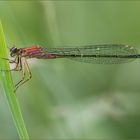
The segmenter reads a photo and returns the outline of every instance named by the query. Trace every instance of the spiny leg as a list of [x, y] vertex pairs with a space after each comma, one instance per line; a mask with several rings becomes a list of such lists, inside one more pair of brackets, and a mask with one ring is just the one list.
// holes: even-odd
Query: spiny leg
[[23, 68], [22, 63], [21, 59], [22, 59], [20, 56], [19, 61], [19, 67], [20, 69], [18, 70], [22, 72], [20, 72], [21, 74], [22, 79], [21, 77], [21, 80], [14, 86], [17, 87], [25, 78], [26, 67], [24, 63], [24, 67]]
[[31, 79], [32, 78], [32, 74], [30, 70], [29, 66], [26, 59], [25, 58], [25, 63], [24, 63], [27, 69], [28, 74], [28, 78], [21, 83], [20, 84], [19, 86], [23, 85], [25, 83]]
[[[23, 75], [24, 79], [16, 86], [16, 91], [19, 87], [20, 86], [22, 85], [31, 79], [32, 77], [32, 75], [28, 64], [26, 59], [25, 57], [24, 68], [24, 73], [23, 71], [24, 77]], [[26, 74], [26, 69], [28, 73], [28, 78], [25, 80], [24, 81]]]
[[10, 62], [8, 63], [15, 63], [15, 67], [13, 69], [7, 70], [0, 70], [1, 71], [9, 71], [7, 72], [12, 71], [21, 71], [18, 69], [19, 63], [19, 56], [17, 56], [17, 58], [16, 56], [14, 60], [11, 60], [7, 58], [1, 58], [8, 61]]
[[25, 62], [27, 66], [27, 69], [29, 76], [27, 80], [27, 81], [31, 79], [32, 78], [32, 74], [29, 66], [26, 59], [25, 58]]
[[[21, 80], [15, 85], [15, 92], [16, 91], [25, 79], [25, 76], [26, 76], [26, 70], [27, 68], [26, 67], [25, 61], [24, 64], [22, 64], [22, 62], [20, 58], [20, 64], [21, 66], [20, 67], [21, 67], [21, 75], [22, 75], [22, 77]], [[23, 66], [22, 66], [23, 65]]]
[[[21, 64], [19, 68], [20, 60], [22, 58], [20, 56], [17, 56], [14, 61], [16, 65], [15, 66], [13, 69], [10, 70], [10, 71], [21, 71]], [[20, 69], [19, 69], [20, 68]]]

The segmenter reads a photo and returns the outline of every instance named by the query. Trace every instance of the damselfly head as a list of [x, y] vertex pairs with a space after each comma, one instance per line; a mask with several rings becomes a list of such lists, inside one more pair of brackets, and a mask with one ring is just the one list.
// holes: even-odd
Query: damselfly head
[[10, 56], [13, 57], [17, 55], [18, 55], [19, 51], [19, 49], [15, 47], [11, 47], [13, 48], [10, 48]]

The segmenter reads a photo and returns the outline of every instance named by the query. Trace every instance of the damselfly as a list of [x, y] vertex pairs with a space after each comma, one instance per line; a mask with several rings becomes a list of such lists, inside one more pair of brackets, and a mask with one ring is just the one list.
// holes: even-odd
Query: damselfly
[[[12, 70], [21, 71], [22, 71], [23, 75], [21, 80], [16, 84], [16, 89], [21, 85], [30, 80], [32, 76], [29, 66], [27, 62], [27, 59], [33, 58], [42, 59], [47, 59], [64, 58], [68, 58], [74, 60], [88, 63], [99, 64], [115, 64], [126, 63], [135, 60], [136, 58], [140, 58], [140, 55], [136, 49], [132, 47], [127, 45], [113, 44], [108, 44], [104, 45], [90, 45], [81, 47], [61, 48], [44, 48], [40, 46], [36, 45], [34, 45], [30, 47], [24, 48], [20, 48], [12, 47], [10, 50], [10, 56], [15, 58], [10, 62], [15, 63], [15, 68]], [[25, 75], [28, 74], [28, 78], [25, 78]]]

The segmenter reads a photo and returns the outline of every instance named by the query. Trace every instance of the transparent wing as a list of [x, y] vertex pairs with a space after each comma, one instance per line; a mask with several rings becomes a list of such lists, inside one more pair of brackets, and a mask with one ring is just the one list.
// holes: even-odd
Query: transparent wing
[[92, 45], [80, 47], [70, 48], [49, 48], [45, 49], [45, 50], [47, 54], [51, 54], [56, 55], [57, 58], [69, 58], [73, 60], [89, 63], [100, 64], [113, 64], [126, 63], [134, 60], [135, 58], [136, 60], [136, 55], [138, 54], [137, 50], [130, 46], [126, 45], [114, 45], [109, 44], [105, 45]]

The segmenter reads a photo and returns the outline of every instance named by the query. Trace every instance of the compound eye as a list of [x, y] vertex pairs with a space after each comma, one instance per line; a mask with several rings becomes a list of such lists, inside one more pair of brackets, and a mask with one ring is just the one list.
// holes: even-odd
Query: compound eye
[[16, 47], [12, 47], [10, 50], [10, 52], [15, 53], [17, 52], [17, 48]]
[[19, 50], [15, 47], [12, 47], [10, 50], [10, 55], [11, 57], [15, 56], [18, 51]]

